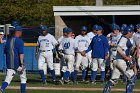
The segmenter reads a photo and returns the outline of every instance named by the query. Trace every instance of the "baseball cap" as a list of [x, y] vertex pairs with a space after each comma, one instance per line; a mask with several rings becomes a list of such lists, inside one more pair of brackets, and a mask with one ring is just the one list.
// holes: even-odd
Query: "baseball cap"
[[22, 27], [20, 26], [16, 26], [15, 29], [15, 31], [22, 31]]
[[63, 29], [63, 33], [66, 33], [68, 29], [68, 27], [64, 27]]
[[86, 26], [82, 26], [81, 29], [81, 31], [87, 31], [87, 27]]
[[129, 26], [125, 28], [123, 32], [123, 35], [125, 35], [129, 32], [134, 32], [134, 29], [131, 27]]
[[126, 24], [122, 24], [121, 29], [121, 31], [125, 31], [123, 30], [128, 26]]
[[98, 26], [100, 25], [96, 26], [95, 25], [95, 30], [103, 30], [102, 26]]
[[48, 27], [46, 26], [41, 26], [41, 30], [44, 31], [48, 31]]
[[134, 25], [132, 24], [130, 24], [129, 27], [132, 27], [130, 28], [134, 29]]
[[98, 26], [99, 25], [94, 25], [92, 29], [95, 30]]
[[73, 32], [72, 28], [68, 28], [67, 31], [67, 33], [72, 32]]
[[137, 24], [136, 27], [137, 29], [140, 28], [140, 24]]
[[112, 24], [112, 29], [115, 30], [120, 30], [120, 29], [119, 25], [115, 24]]

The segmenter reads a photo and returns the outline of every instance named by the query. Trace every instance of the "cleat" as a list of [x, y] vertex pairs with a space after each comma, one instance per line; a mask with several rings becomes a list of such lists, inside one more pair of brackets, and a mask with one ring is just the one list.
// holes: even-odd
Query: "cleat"
[[97, 83], [94, 81], [90, 81], [92, 82], [90, 83], [95, 85]]
[[59, 81], [63, 86], [64, 82], [63, 80], [59, 80]]
[[43, 80], [43, 84], [46, 85], [47, 83], [46, 79], [44, 82]]
[[71, 80], [64, 80], [64, 84], [68, 84], [73, 83], [69, 81]]

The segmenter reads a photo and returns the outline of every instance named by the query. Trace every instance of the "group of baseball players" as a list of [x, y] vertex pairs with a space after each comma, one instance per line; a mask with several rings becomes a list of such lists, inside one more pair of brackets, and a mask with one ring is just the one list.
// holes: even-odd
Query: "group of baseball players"
[[111, 74], [111, 78], [107, 83], [104, 88], [103, 93], [110, 93], [112, 86], [114, 86], [122, 74], [124, 81], [127, 81], [126, 88], [126, 93], [132, 93], [136, 80], [137, 71], [136, 64], [140, 65], [139, 59], [140, 43], [140, 24], [137, 24], [136, 27], [137, 32], [135, 34], [134, 31], [135, 29], [133, 25], [129, 25], [123, 24], [121, 28], [116, 24], [111, 24], [112, 32], [107, 35], [107, 37], [106, 38], [103, 34], [104, 31], [101, 25], [94, 25], [91, 32], [88, 33], [88, 29], [86, 26], [82, 26], [80, 30], [80, 34], [78, 36], [74, 37], [73, 36], [73, 32], [72, 28], [66, 27], [63, 28], [63, 36], [62, 36], [57, 40], [51, 35], [48, 33], [48, 29], [46, 26], [42, 26], [43, 36], [40, 36], [37, 43], [38, 45], [36, 53], [38, 60], [40, 74], [42, 79], [43, 83], [47, 83], [46, 80], [43, 69], [43, 65], [46, 61], [48, 65], [48, 67], [52, 76], [52, 80], [56, 83], [55, 69], [53, 65], [53, 52], [56, 50], [60, 59], [61, 69], [61, 79], [59, 80], [61, 84], [65, 84], [70, 82], [71, 81], [76, 84], [78, 84], [77, 79], [77, 75], [80, 70], [82, 70], [82, 75], [81, 79], [85, 83], [88, 70], [89, 67], [91, 71], [90, 83], [91, 82], [92, 84], [96, 84], [96, 80], [97, 72], [100, 71], [101, 73], [100, 81], [103, 82], [105, 81], [105, 77], [106, 73], [105, 69], [106, 67], [106, 63], [109, 62], [111, 70], [110, 69]]
[[[78, 36], [74, 37], [74, 32], [72, 28], [66, 27], [63, 28], [63, 36], [62, 36], [57, 40], [50, 34], [49, 34], [48, 30], [49, 30], [47, 26], [41, 26], [42, 34], [42, 35], [38, 37], [36, 52], [36, 57], [38, 61], [38, 67], [41, 78], [43, 83], [46, 84], [47, 82], [46, 76], [45, 76], [43, 68], [45, 63], [47, 63], [47, 67], [48, 67], [52, 77], [52, 81], [56, 84], [56, 78], [54, 64], [54, 58], [53, 53], [57, 53], [59, 60], [60, 58], [61, 70], [61, 79], [58, 81], [62, 84], [70, 83], [70, 79], [73, 83], [78, 84], [77, 79], [77, 75], [80, 70], [82, 70], [82, 76], [81, 78], [83, 82], [86, 82], [86, 77], [88, 73], [89, 68], [91, 72], [90, 81], [92, 84], [96, 84], [96, 77], [99, 70], [101, 73], [100, 80], [102, 83], [105, 81], [106, 69], [106, 63], [109, 62], [110, 64], [111, 79], [107, 82], [103, 91], [103, 93], [110, 93], [112, 86], [113, 86], [117, 83], [119, 78], [120, 78], [120, 75], [123, 75], [123, 79], [127, 81], [126, 88], [126, 93], [132, 93], [136, 80], [137, 70], [136, 65], [140, 66], [140, 30], [140, 24], [137, 24], [136, 27], [132, 26], [134, 25], [129, 25], [123, 24], [121, 28], [116, 24], [112, 24], [111, 26], [112, 32], [107, 35], [107, 37], [103, 35], [104, 31], [101, 25], [94, 25], [91, 32], [88, 32], [88, 28], [86, 26], [82, 26], [80, 30], [80, 34]], [[24, 44], [22, 40], [20, 38], [22, 35], [22, 27], [16, 25], [15, 30], [15, 31], [13, 36], [7, 40], [5, 47], [6, 58], [7, 68], [7, 72], [5, 80], [2, 84], [0, 91], [0, 93], [2, 93], [5, 89], [10, 83], [16, 72], [19, 72], [20, 77], [21, 81], [21, 93], [25, 93], [26, 87], [26, 70], [24, 64]], [[2, 38], [0, 38], [0, 43], [4, 42]], [[136, 28], [137, 31], [134, 35], [134, 31], [135, 29]]]

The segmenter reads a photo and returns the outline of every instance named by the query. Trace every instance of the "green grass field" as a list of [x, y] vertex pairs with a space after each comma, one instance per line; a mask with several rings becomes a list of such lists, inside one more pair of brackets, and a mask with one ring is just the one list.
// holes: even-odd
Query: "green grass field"
[[[27, 90], [27, 93], [103, 93], [100, 91], [63, 91], [49, 90], [44, 90], [46, 91], [40, 90]], [[20, 93], [20, 91], [18, 90], [6, 90], [5, 93]], [[125, 93], [123, 92], [110, 92], [113, 93]], [[140, 93], [138, 92], [132, 92], [135, 93]]]
[[[42, 84], [41, 79], [39, 75], [40, 74], [27, 74], [28, 81], [27, 82], [27, 87], [51, 87], [56, 88], [54, 87], [60, 88], [58, 87], [71, 88], [102, 88], [105, 86], [99, 82], [98, 81], [96, 85], [91, 84], [87, 84], [80, 82], [76, 85], [72, 83], [71, 84], [67, 84], [63, 85], [59, 84], [59, 83], [56, 85], [51, 82], [51, 79], [49, 75], [48, 78], [48, 84], [44, 85]], [[102, 93], [101, 89], [100, 91], [82, 91], [66, 90], [27, 90], [27, 93], [48, 93], [46, 92], [51, 93]], [[11, 86], [20, 86], [20, 80], [17, 74], [14, 78], [10, 85]], [[4, 92], [7, 93], [16, 93], [14, 92], [20, 93], [19, 89], [8, 89]], [[119, 83], [115, 86], [112, 88], [119, 88], [123, 89], [121, 88], [125, 89], [125, 84], [122, 84], [119, 80]], [[0, 84], [2, 84], [3, 79], [4, 81], [5, 76], [4, 74], [0, 74]], [[140, 80], [137, 80], [137, 82], [135, 86], [136, 89], [139, 89], [140, 87]], [[118, 91], [120, 92], [110, 92], [113, 93], [125, 93], [122, 91]], [[132, 92], [135, 93], [140, 93], [140, 92]], [[78, 80], [80, 80], [79, 78]], [[59, 80], [59, 77], [58, 78]]]

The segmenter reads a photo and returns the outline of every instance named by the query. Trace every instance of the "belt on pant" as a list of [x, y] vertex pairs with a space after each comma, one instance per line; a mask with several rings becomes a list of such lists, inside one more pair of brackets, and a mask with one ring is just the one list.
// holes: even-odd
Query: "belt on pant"
[[40, 52], [45, 52], [50, 51], [52, 50], [40, 50]]

